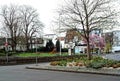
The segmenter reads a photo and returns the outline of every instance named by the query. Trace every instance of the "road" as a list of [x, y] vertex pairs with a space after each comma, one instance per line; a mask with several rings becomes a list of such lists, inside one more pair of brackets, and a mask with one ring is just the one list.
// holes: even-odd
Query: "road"
[[103, 55], [103, 57], [109, 59], [116, 60], [120, 61], [120, 53], [113, 53], [109, 54]]
[[14, 66], [0, 66], [0, 81], [120, 81], [120, 77], [118, 76], [111, 76], [91, 74], [77, 73], [62, 72], [52, 71], [43, 70], [39, 70], [25, 69], [26, 66], [29, 66], [27, 65], [16, 65]]

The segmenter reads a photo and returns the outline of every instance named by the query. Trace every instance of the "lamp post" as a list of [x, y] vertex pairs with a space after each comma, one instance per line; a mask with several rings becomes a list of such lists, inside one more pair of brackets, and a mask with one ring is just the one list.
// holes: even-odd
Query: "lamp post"
[[[36, 48], [36, 53], [37, 55], [37, 36], [35, 40], [36, 46], [35, 45]], [[36, 55], [36, 66], [38, 66], [38, 56]]]
[[61, 38], [60, 35], [61, 37], [60, 33], [61, 21], [60, 23], [61, 16], [62, 14], [60, 12], [59, 17], [59, 38], [60, 46], [60, 50], [59, 54], [61, 57]]

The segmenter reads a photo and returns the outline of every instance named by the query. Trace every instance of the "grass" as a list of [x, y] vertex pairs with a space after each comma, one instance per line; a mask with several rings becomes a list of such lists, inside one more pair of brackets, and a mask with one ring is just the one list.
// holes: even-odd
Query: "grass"
[[[42, 57], [47, 57], [58, 56], [59, 54], [60, 53], [55, 54], [47, 53], [21, 53], [15, 56], [20, 57], [37, 57], [35, 56]], [[66, 56], [67, 54], [68, 53], [63, 53], [62, 56]]]

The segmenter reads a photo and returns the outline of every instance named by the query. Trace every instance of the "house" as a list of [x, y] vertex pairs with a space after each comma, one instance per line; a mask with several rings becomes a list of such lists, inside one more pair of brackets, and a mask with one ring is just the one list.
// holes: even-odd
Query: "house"
[[68, 48], [69, 48], [69, 43], [72, 43], [70, 42], [74, 43], [73, 46], [74, 48], [75, 43], [79, 42], [80, 39], [81, 41], [81, 36], [80, 35], [77, 31], [76, 29], [68, 29], [66, 33], [65, 40], [65, 47]]
[[110, 51], [115, 52], [120, 51], [120, 30], [115, 30], [117, 31], [112, 31], [112, 38], [111, 36], [112, 44], [111, 42], [112, 46], [112, 50]]
[[[68, 29], [66, 34], [65, 41], [66, 47], [70, 48], [69, 47], [70, 44], [68, 43], [72, 42], [73, 44], [72, 49], [75, 49], [75, 53], [78, 53], [83, 52], [84, 53], [86, 51], [87, 47], [85, 40], [84, 41], [83, 37], [80, 37], [82, 36], [78, 33], [79, 32], [77, 31], [82, 32], [82, 30], [73, 29], [69, 29], [69, 31]], [[104, 40], [102, 38], [102, 31], [100, 29], [96, 29], [90, 32], [90, 36], [92, 39], [91, 38], [90, 42], [92, 49], [94, 44], [94, 48], [98, 48], [102, 45], [98, 45], [98, 43], [104, 42], [100, 40]], [[98, 41], [99, 42], [96, 41], [97, 39]], [[93, 38], [94, 36], [95, 38]], [[94, 39], [94, 41], [92, 40]]]
[[52, 41], [55, 45], [55, 41], [57, 37], [57, 35], [55, 34], [45, 34], [43, 37], [44, 42], [43, 45], [44, 46], [46, 46], [46, 44], [49, 40], [53, 40]]
[[103, 36], [104, 36], [106, 44], [106, 48], [107, 52], [115, 52], [120, 51], [120, 30], [115, 30], [113, 31], [105, 32]]
[[43, 36], [44, 44], [43, 46], [46, 46], [46, 44], [49, 40], [53, 40], [52, 41], [54, 44], [55, 45], [57, 40], [59, 39], [61, 43], [63, 49], [64, 47], [65, 49], [65, 37], [64, 36], [60, 36], [60, 37], [55, 34], [46, 34]]
[[113, 46], [120, 46], [120, 30], [117, 30], [112, 32], [113, 34]]
[[[43, 41], [44, 43], [43, 38], [32, 38], [28, 41], [29, 45], [29, 49], [32, 49], [37, 48], [43, 46]], [[26, 47], [25, 43], [22, 42], [24, 41], [18, 41], [16, 48], [16, 50], [21, 51], [26, 51]]]
[[[3, 37], [4, 38], [0, 38], [0, 49], [4, 49], [7, 45], [8, 50], [11, 51], [12, 49], [11, 44], [12, 46], [11, 42], [11, 38], [7, 38]], [[43, 46], [43, 39], [41, 38], [32, 38], [30, 43], [30, 39], [29, 42], [29, 48], [31, 49], [36, 48], [36, 45], [38, 47]], [[16, 50], [19, 51], [26, 51], [26, 47], [25, 42], [24, 40], [19, 41], [21, 40], [17, 41]]]

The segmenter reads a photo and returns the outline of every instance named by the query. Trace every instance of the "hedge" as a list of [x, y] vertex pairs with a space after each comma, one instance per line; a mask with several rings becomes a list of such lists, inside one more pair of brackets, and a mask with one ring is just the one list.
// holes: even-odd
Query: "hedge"
[[[36, 57], [9, 57], [8, 59], [8, 63], [6, 63], [7, 59], [6, 61], [6, 57], [0, 57], [0, 65], [7, 65], [11, 64], [9, 65], [14, 64], [26, 64], [35, 63], [36, 61]], [[85, 55], [72, 55], [70, 56], [60, 56], [46, 57], [37, 57], [38, 62], [46, 62], [57, 61], [64, 60], [78, 58], [87, 56]]]

